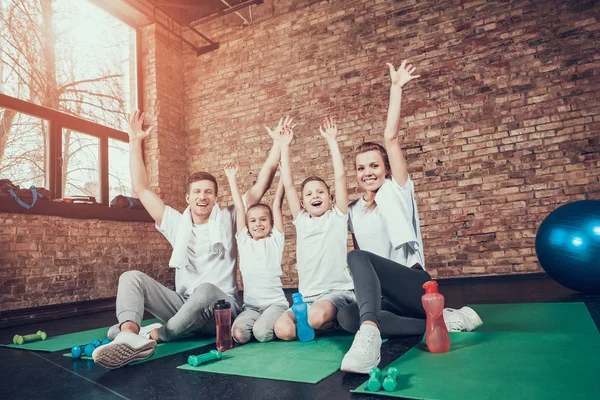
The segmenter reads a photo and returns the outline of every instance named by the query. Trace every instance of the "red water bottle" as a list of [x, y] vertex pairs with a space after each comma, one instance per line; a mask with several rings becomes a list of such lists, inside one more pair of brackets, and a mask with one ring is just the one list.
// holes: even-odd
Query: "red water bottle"
[[438, 284], [434, 281], [428, 281], [423, 286], [426, 292], [422, 297], [422, 304], [427, 314], [426, 329], [426, 344], [430, 352], [435, 353], [441, 353], [448, 352], [450, 348], [450, 340], [447, 328], [443, 317], [444, 303], [444, 296], [438, 292]]
[[218, 300], [218, 302], [214, 304], [214, 313], [216, 325], [216, 349], [223, 352], [232, 348], [233, 346], [231, 330], [231, 308], [230, 303], [223, 300]]

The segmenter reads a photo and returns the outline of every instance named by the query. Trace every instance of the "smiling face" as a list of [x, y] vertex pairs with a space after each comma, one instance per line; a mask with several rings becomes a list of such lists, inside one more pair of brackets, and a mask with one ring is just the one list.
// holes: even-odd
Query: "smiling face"
[[382, 156], [378, 150], [370, 150], [369, 151], [363, 152], [356, 155], [356, 174], [358, 183], [361, 188], [368, 192], [374, 192], [378, 190], [384, 182], [385, 177], [388, 173]]
[[217, 198], [216, 193], [216, 186], [211, 180], [199, 180], [199, 181], [193, 182], [189, 184], [190, 191], [186, 195], [186, 203], [190, 206], [193, 222], [197, 224], [207, 223]]
[[305, 183], [302, 190], [302, 207], [308, 212], [311, 217], [319, 217], [332, 208], [332, 199], [328, 188], [326, 184], [319, 180], [312, 180]]
[[246, 216], [248, 230], [251, 237], [256, 240], [266, 238], [271, 232], [273, 223], [270, 209], [265, 205], [261, 204], [261, 205], [254, 206], [249, 209]]

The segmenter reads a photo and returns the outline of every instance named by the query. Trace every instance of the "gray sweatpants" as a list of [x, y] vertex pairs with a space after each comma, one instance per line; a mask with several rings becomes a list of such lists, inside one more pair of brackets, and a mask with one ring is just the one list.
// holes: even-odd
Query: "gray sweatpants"
[[232, 329], [234, 339], [241, 344], [247, 343], [254, 336], [260, 342], [265, 342], [273, 340], [274, 334], [274, 326], [279, 317], [288, 309], [289, 305], [286, 303], [275, 303], [263, 309], [253, 307], [248, 305], [244, 305], [242, 313], [238, 315], [233, 324]]
[[191, 296], [186, 299], [177, 292], [166, 287], [142, 272], [138, 271], [127, 271], [120, 276], [116, 304], [117, 318], [120, 324], [130, 321], [140, 324], [145, 310], [149, 312], [162, 321], [163, 325], [159, 330], [160, 339], [166, 342], [192, 331], [211, 336], [216, 335], [216, 327], [213, 312], [213, 306], [218, 300], [225, 299], [231, 303], [232, 321], [241, 310], [236, 301], [213, 284], [205, 283], [197, 286]]

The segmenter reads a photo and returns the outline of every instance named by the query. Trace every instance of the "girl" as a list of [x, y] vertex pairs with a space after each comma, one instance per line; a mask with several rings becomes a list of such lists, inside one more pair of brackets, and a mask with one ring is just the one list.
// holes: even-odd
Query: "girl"
[[[384, 138], [385, 148], [375, 143], [364, 143], [358, 148], [355, 160], [356, 174], [359, 186], [365, 191], [364, 195], [349, 206], [349, 227], [352, 234], [355, 249], [348, 256], [348, 263], [355, 286], [357, 302], [342, 309], [338, 315], [338, 321], [343, 328], [356, 334], [351, 348], [342, 360], [341, 369], [348, 372], [367, 373], [380, 362], [381, 332], [386, 335], [417, 335], [425, 333], [426, 315], [421, 303], [422, 285], [431, 278], [424, 268], [423, 249], [413, 183], [408, 176], [406, 161], [402, 152], [398, 135], [402, 89], [403, 85], [420, 76], [412, 75], [416, 68], [406, 64], [405, 59], [398, 70], [388, 63], [391, 78], [390, 99]], [[448, 327], [463, 330], [473, 330], [482, 322], [472, 309], [464, 307], [460, 310], [450, 310], [443, 312]]]
[[273, 339], [273, 331], [275, 322], [287, 309], [289, 305], [282, 288], [281, 279], [281, 263], [284, 246], [283, 221], [281, 208], [283, 199], [283, 185], [280, 179], [276, 192], [272, 211], [268, 205], [261, 203], [250, 206], [245, 214], [243, 201], [237, 183], [237, 167], [229, 163], [225, 168], [237, 216], [237, 230], [236, 237], [240, 259], [240, 269], [244, 284], [244, 302], [242, 310], [233, 323], [232, 332], [234, 340], [242, 345], [246, 343], [253, 337], [260, 342], [266, 342]]
[[[291, 168], [289, 147], [293, 137], [293, 127], [290, 119], [285, 125], [284, 131], [281, 135], [281, 174], [297, 235], [297, 266], [299, 278], [299, 290], [303, 295], [304, 301], [309, 304], [308, 321], [314, 329], [326, 329], [332, 327], [339, 309], [355, 301], [352, 280], [346, 265], [347, 243], [347, 192], [346, 177], [342, 158], [337, 142], [337, 125], [330, 119], [326, 119], [319, 130], [329, 147], [334, 167], [336, 199], [333, 205], [333, 199], [328, 186], [323, 179], [316, 177], [309, 177], [301, 184], [301, 200], [294, 186]], [[285, 340], [292, 340], [296, 338], [296, 320], [292, 311], [288, 310], [280, 317], [275, 326], [275, 333], [278, 338]]]

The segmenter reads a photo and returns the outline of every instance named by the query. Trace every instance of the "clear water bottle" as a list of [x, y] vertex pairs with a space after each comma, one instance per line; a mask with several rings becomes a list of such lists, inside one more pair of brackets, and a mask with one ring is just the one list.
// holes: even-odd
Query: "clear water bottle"
[[315, 335], [314, 329], [308, 324], [308, 304], [303, 301], [302, 293], [294, 293], [292, 296], [293, 303], [292, 306], [292, 310], [296, 318], [297, 335], [300, 341], [305, 342], [310, 341], [314, 339]]
[[422, 304], [426, 312], [427, 317], [426, 324], [426, 344], [430, 352], [435, 353], [444, 353], [449, 351], [450, 347], [450, 340], [447, 328], [443, 317], [444, 303], [444, 296], [438, 292], [438, 284], [434, 281], [428, 281], [423, 286], [426, 292], [422, 297]]
[[231, 307], [230, 303], [223, 300], [218, 300], [218, 302], [214, 304], [214, 313], [216, 325], [216, 349], [222, 352], [232, 348], [233, 344], [231, 330]]

